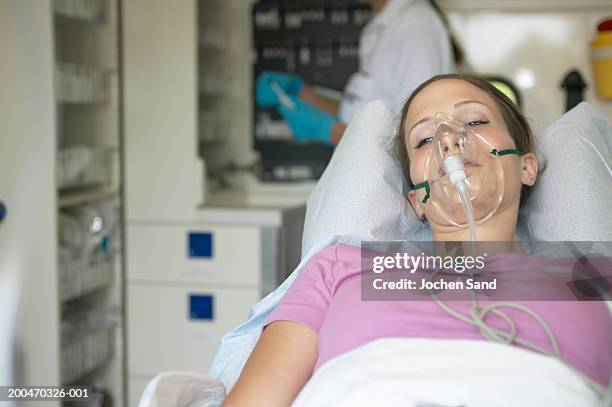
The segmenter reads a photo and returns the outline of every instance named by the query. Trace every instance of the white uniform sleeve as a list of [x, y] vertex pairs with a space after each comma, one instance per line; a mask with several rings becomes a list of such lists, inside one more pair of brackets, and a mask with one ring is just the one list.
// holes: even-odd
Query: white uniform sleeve
[[401, 25], [397, 24], [387, 28], [382, 35], [376, 48], [374, 61], [371, 61], [369, 74], [374, 82], [378, 99], [383, 99], [394, 111], [399, 111], [405, 101], [416, 87], [433, 76], [454, 71], [454, 65], [450, 57], [452, 53], [447, 33], [444, 27], [432, 18], [417, 22], [412, 18]]

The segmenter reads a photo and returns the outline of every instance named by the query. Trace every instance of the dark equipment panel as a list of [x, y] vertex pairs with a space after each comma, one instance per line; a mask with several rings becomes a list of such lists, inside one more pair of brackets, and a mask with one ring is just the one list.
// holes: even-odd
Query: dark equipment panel
[[[252, 8], [253, 31], [253, 75], [254, 81], [262, 71], [269, 70], [299, 74], [306, 83], [339, 91], [343, 89], [350, 76], [358, 70], [358, 43], [361, 30], [371, 17], [371, 9], [355, 0], [349, 1], [313, 0], [263, 0], [256, 3]], [[290, 129], [275, 109], [260, 109], [254, 103], [253, 126], [254, 147], [261, 154], [262, 162], [261, 178], [265, 181], [292, 181], [319, 178], [333, 154], [333, 147], [319, 142], [299, 142], [292, 139]]]

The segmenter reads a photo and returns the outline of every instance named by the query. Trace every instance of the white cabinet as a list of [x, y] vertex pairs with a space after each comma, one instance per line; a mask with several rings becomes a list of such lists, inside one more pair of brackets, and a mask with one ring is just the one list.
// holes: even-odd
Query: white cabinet
[[[242, 192], [212, 193], [203, 205], [204, 172], [200, 153], [207, 157], [206, 165], [216, 166], [218, 140], [198, 138], [204, 133], [211, 135], [225, 119], [215, 115], [215, 125], [210, 125], [210, 117], [198, 123], [198, 112], [208, 107], [211, 85], [227, 85], [236, 91], [225, 93], [221, 99], [241, 99], [235, 105], [249, 104], [250, 92], [242, 83], [249, 81], [248, 74], [220, 83], [199, 82], [218, 74], [209, 58], [220, 53], [237, 51], [228, 47], [212, 50], [209, 40], [224, 41], [199, 25], [216, 18], [215, 8], [235, 7], [236, 15], [248, 21], [248, 4], [241, 1], [224, 2], [187, 0], [131, 0], [122, 2], [124, 28], [123, 39], [125, 123], [125, 169], [127, 312], [129, 399], [132, 405], [137, 402], [148, 380], [161, 372], [173, 370], [188, 370], [207, 373], [222, 336], [232, 328], [247, 319], [250, 307], [274, 288], [299, 261], [304, 210], [303, 201], [277, 208], [273, 205], [253, 206]], [[235, 114], [227, 129], [246, 129], [239, 134], [250, 145], [249, 114]], [[248, 71], [249, 59], [245, 57], [241, 69]]]
[[[224, 283], [248, 285], [255, 288], [262, 279], [255, 272], [262, 266], [261, 227], [220, 226], [203, 223], [194, 223], [190, 225], [153, 225], [135, 224], [129, 226], [128, 255], [129, 281], [145, 281], [199, 283]], [[197, 248], [190, 247], [190, 240], [197, 247], [197, 238], [210, 239], [210, 256], [198, 256]]]
[[134, 285], [128, 289], [128, 299], [130, 332], [129, 345], [129, 357], [130, 373], [137, 376], [154, 375], [161, 372], [171, 370], [207, 372], [215, 354], [219, 339], [239, 322], [246, 319], [249, 309], [259, 298], [259, 291], [254, 288], [215, 288], [202, 284], [168, 285], [142, 284]]
[[[0, 226], [0, 272], [3, 281], [17, 280], [13, 293], [19, 303], [19, 314], [15, 322], [15, 315], [0, 315], [17, 323], [17, 350], [21, 361], [14, 373], [23, 375], [23, 382], [29, 384], [41, 383], [53, 385], [59, 384], [59, 309], [57, 279], [57, 256], [56, 193], [54, 176], [56, 109], [53, 91], [54, 81], [53, 47], [52, 38], [53, 28], [52, 9], [50, 1], [0, 1], [0, 48], [4, 56], [0, 60], [0, 80], [2, 87], [0, 94], [0, 199], [6, 207], [6, 215]], [[0, 331], [0, 336], [5, 335], [5, 331]]]
[[[128, 220], [127, 233], [127, 314], [128, 363], [130, 400], [138, 400], [143, 388], [143, 382], [164, 371], [192, 371], [207, 373], [222, 336], [235, 326], [247, 319], [251, 306], [277, 286], [299, 261], [299, 250], [304, 210], [304, 206], [290, 209], [217, 208], [203, 207], [198, 209], [192, 222], [163, 222]], [[235, 222], [242, 217], [240, 225]]]
[[131, 375], [128, 382], [128, 395], [129, 393], [128, 404], [130, 406], [137, 406], [141, 396], [145, 389], [148, 383], [154, 376], [149, 376], [135, 377]]
[[0, 275], [17, 275], [18, 288], [10, 292], [17, 297], [18, 310], [15, 335], [14, 382], [26, 385], [87, 385], [103, 391], [117, 406], [124, 405], [122, 270], [121, 218], [117, 211], [121, 204], [119, 166], [121, 156], [118, 43], [119, 39], [118, 0], [26, 0], [0, 2], [0, 48], [4, 56], [0, 61], [0, 76], [3, 87], [0, 98], [0, 199], [8, 211], [0, 227]]

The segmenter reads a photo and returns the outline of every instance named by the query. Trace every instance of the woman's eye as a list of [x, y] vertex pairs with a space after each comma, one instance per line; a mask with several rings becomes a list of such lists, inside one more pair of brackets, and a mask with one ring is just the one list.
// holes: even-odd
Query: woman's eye
[[475, 121], [470, 121], [466, 123], [468, 126], [472, 127], [481, 125], [490, 123], [488, 122], [490, 121], [482, 120], [473, 120]]
[[433, 137], [427, 137], [421, 140], [420, 140], [416, 146], [417, 149], [421, 147], [426, 144], [430, 143], [432, 141]]

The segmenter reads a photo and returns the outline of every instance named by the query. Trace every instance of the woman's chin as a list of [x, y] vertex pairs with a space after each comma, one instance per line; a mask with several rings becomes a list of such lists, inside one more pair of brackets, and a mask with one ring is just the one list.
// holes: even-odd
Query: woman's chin
[[[434, 224], [438, 225], [440, 229], [449, 230], [455, 229], [468, 228], [468, 220], [461, 204], [450, 208], [449, 207], [447, 215], [438, 214], [426, 216], [430, 225]], [[480, 223], [489, 219], [492, 215], [488, 209], [475, 205], [473, 208], [474, 218], [476, 226]]]

